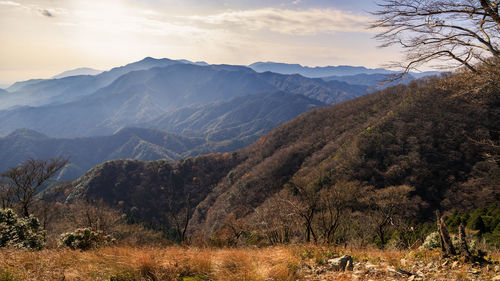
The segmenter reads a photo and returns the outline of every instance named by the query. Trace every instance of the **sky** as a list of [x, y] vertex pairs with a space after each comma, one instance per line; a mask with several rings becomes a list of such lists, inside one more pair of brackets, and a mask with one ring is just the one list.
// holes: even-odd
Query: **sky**
[[0, 85], [33, 78], [48, 78], [61, 72], [79, 67], [88, 67], [105, 70], [147, 57], [181, 59], [219, 63], [247, 65], [257, 61], [269, 61], [295, 63], [310, 66], [343, 65], [360, 65], [377, 68], [402, 56], [397, 48], [377, 48], [378, 43], [373, 37], [376, 31], [367, 28], [373, 18], [369, 11], [374, 11], [377, 5], [371, 0], [168, 0], [0, 0]]

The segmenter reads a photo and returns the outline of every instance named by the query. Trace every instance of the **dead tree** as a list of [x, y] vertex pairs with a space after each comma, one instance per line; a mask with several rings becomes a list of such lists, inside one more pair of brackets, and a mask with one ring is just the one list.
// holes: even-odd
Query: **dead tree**
[[463, 66], [474, 72], [478, 72], [475, 66], [476, 62], [487, 62], [490, 57], [498, 59], [500, 55], [500, 24], [499, 7], [500, 1], [478, 0], [382, 0], [377, 3], [380, 9], [372, 14], [378, 18], [370, 27], [381, 31], [374, 37], [381, 42], [380, 48], [394, 45], [402, 47], [406, 55], [405, 63], [392, 63], [391, 66], [398, 66], [403, 68], [404, 74], [432, 61], [437, 61], [448, 68], [454, 61], [453, 67]]
[[440, 212], [436, 209], [437, 227], [440, 238], [440, 243], [442, 251], [445, 256], [452, 256], [456, 255], [456, 252], [451, 240], [446, 224], [443, 217], [441, 217]]
[[472, 261], [473, 259], [473, 257], [470, 252], [468, 248], [468, 242], [467, 244], [465, 229], [463, 224], [460, 224], [458, 231], [459, 231], [459, 235], [460, 251], [462, 255], [466, 258], [466, 261]]

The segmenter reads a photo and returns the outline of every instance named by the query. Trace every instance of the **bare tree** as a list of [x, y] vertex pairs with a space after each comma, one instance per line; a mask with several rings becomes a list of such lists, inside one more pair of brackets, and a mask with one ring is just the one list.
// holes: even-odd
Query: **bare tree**
[[12, 188], [8, 185], [6, 181], [5, 181], [0, 178], [0, 208], [4, 209], [13, 207], [13, 199]]
[[400, 217], [405, 217], [416, 211], [418, 201], [410, 200], [409, 195], [414, 189], [411, 187], [404, 185], [399, 186], [392, 186], [370, 192], [364, 199], [368, 206], [370, 206], [370, 219], [376, 234], [380, 241], [382, 248], [387, 241], [386, 233], [390, 226], [395, 226], [399, 220]]
[[1, 175], [5, 180], [7, 187], [10, 191], [15, 202], [20, 205], [23, 215], [27, 217], [30, 213], [30, 208], [35, 200], [35, 196], [38, 189], [40, 187], [48, 180], [53, 177], [56, 173], [68, 163], [68, 159], [57, 158], [49, 160], [41, 160], [29, 159], [24, 163], [5, 172]]
[[349, 216], [356, 204], [356, 198], [360, 195], [361, 187], [361, 183], [350, 181], [341, 180], [334, 184], [319, 191], [319, 198], [320, 210], [318, 214], [317, 223], [321, 232], [321, 234], [325, 242], [329, 244], [334, 242], [335, 235], [342, 222]]
[[299, 236], [299, 230], [302, 226], [299, 221], [303, 218], [297, 215], [296, 206], [299, 202], [287, 190], [283, 190], [267, 199], [262, 205], [255, 209], [255, 215], [252, 224], [260, 234], [267, 239], [268, 243], [272, 245], [290, 243], [295, 236]]
[[319, 190], [322, 187], [310, 179], [312, 179], [311, 175], [304, 177], [299, 177], [292, 179], [289, 183], [293, 195], [295, 195], [295, 200], [291, 199], [286, 202], [294, 209], [296, 215], [302, 219], [305, 230], [305, 240], [307, 243], [311, 242], [312, 237], [316, 243], [317, 241], [317, 236], [314, 230], [314, 224], [315, 217], [319, 209]]
[[431, 61], [439, 61], [453, 67], [464, 66], [474, 72], [478, 71], [474, 65], [478, 62], [487, 62], [490, 57], [498, 59], [500, 55], [500, 30], [499, 1], [479, 0], [382, 0], [376, 4], [381, 8], [373, 14], [379, 18], [370, 27], [382, 30], [376, 37], [382, 42], [381, 47], [396, 45], [402, 46], [406, 53], [406, 60], [404, 64], [394, 63], [391, 65], [403, 67], [405, 73]]
[[179, 206], [179, 202], [176, 202], [173, 195], [173, 190], [171, 190], [170, 197], [169, 195], [167, 201], [168, 215], [168, 219], [171, 224], [175, 227], [176, 233], [180, 243], [184, 243], [187, 239], [186, 235], [189, 223], [189, 220], [191, 216], [191, 200], [190, 193], [185, 193], [185, 199], [184, 206]]

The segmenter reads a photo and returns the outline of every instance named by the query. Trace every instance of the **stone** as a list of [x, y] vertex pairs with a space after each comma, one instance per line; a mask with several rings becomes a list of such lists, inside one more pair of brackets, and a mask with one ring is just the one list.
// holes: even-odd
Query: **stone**
[[376, 269], [377, 267], [377, 265], [375, 265], [369, 262], [368, 261], [365, 265], [365, 268], [369, 270], [372, 269]]
[[480, 271], [478, 270], [473, 270], [475, 269], [467, 271], [472, 274], [480, 274]]
[[353, 269], [353, 262], [352, 257], [348, 255], [344, 255], [344, 256], [337, 258], [328, 260], [328, 264], [329, 264], [332, 266], [333, 270], [341, 271], [345, 271], [347, 270], [352, 271]]
[[325, 272], [324, 268], [320, 268], [316, 269], [315, 273], [316, 275], [320, 275], [324, 273]]

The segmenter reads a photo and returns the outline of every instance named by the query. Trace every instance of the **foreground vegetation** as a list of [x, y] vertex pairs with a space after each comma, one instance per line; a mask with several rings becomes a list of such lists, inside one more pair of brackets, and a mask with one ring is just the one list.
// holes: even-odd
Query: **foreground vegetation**
[[[116, 246], [87, 251], [75, 251], [64, 249], [47, 249], [36, 252], [4, 248], [0, 250], [0, 280], [217, 280], [369, 280], [406, 280], [411, 277], [397, 271], [415, 273], [414, 280], [438, 280], [490, 280], [500, 274], [498, 266], [492, 265], [481, 267], [463, 263], [459, 260], [441, 260], [439, 251], [385, 251], [367, 248], [363, 249], [333, 248], [314, 246], [282, 246], [262, 248], [194, 248], [172, 247], [140, 247]], [[326, 266], [328, 259], [339, 256], [346, 252], [354, 258], [354, 271], [332, 271]], [[498, 262], [500, 253], [496, 252], [489, 258]]]

